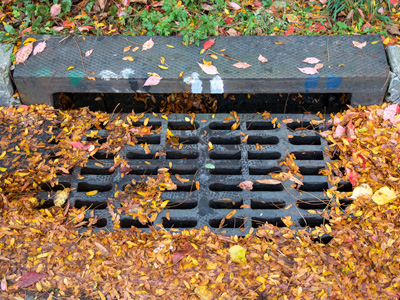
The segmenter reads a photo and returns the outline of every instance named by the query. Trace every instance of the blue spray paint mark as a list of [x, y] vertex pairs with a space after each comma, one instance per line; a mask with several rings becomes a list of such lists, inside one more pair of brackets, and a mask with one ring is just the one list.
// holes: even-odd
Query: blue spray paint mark
[[320, 75], [316, 74], [308, 76], [305, 82], [305, 86], [307, 94], [309, 91], [309, 89], [312, 89], [317, 87], [320, 81]]
[[341, 84], [342, 80], [343, 79], [339, 76], [333, 75], [329, 75], [326, 82], [326, 88], [334, 90], [336, 88]]
[[79, 83], [80, 83], [83, 78], [85, 77], [85, 73], [84, 73], [81, 71], [73, 69], [74, 70], [67, 71], [68, 73], [68, 77], [73, 85], [75, 86]]

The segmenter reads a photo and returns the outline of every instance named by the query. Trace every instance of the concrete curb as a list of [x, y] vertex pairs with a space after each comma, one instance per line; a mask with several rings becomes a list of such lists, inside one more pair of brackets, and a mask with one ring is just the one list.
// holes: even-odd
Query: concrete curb
[[13, 98], [14, 90], [10, 76], [10, 72], [11, 60], [10, 55], [12, 52], [12, 47], [9, 49], [7, 51], [8, 45], [0, 44], [0, 106], [20, 105], [19, 99]]
[[386, 96], [386, 100], [391, 102], [400, 104], [400, 46], [388, 46], [386, 50], [391, 70], [390, 79], [388, 90]]

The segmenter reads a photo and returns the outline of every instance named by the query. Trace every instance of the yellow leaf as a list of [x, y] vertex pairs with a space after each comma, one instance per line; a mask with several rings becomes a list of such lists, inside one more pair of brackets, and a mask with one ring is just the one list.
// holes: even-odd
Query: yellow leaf
[[0, 167], [0, 171], [3, 172], [4, 172], [8, 169], [6, 168]]
[[106, 298], [103, 293], [99, 290], [98, 289], [98, 293], [101, 299], [102, 300], [106, 300]]
[[169, 67], [161, 65], [158, 65], [158, 67], [165, 70], [169, 69]]
[[135, 52], [139, 49], [141, 48], [137, 46], [138, 47], [133, 48], [132, 51], [133, 52]]
[[278, 45], [282, 45], [284, 43], [280, 42], [274, 42], [274, 44]]
[[256, 279], [258, 282], [259, 280], [259, 282], [264, 284], [266, 281], [266, 279], [264, 277], [260, 276], [259, 275]]
[[165, 58], [164, 57], [160, 57], [160, 62], [162, 66], [165, 62]]
[[208, 66], [212, 65], [212, 62], [211, 61], [207, 61], [203, 59], [203, 64], [207, 65]]
[[74, 66], [69, 66], [71, 67], [68, 67], [67, 71], [68, 71], [75, 68]]
[[245, 256], [246, 254], [247, 249], [239, 245], [234, 245], [229, 249], [230, 259], [235, 262], [238, 263], [246, 263], [247, 261]]
[[214, 59], [218, 59], [218, 56], [217, 56], [213, 54], [209, 56]]
[[208, 149], [209, 151], [213, 149], [214, 148], [211, 142], [209, 142], [208, 145]]
[[6, 156], [6, 151], [3, 151], [0, 156], [0, 159], [4, 158], [5, 154]]
[[98, 192], [98, 190], [94, 190], [87, 192], [86, 195], [93, 196], [91, 195], [96, 195]]
[[221, 272], [218, 276], [216, 280], [216, 283], [221, 283], [223, 278], [224, 278], [225, 274], [226, 273]]
[[36, 41], [36, 39], [34, 38], [27, 38], [23, 43], [23, 45], [27, 45], [28, 44]]
[[182, 72], [179, 74], [179, 78], [182, 78], [184, 72]]
[[384, 45], [387, 45], [389, 42], [390, 41], [390, 37], [387, 37], [383, 42]]
[[396, 199], [397, 197], [396, 193], [394, 190], [387, 187], [383, 187], [374, 193], [372, 197], [372, 200], [379, 205], [383, 205], [388, 203]]
[[165, 45], [170, 48], [176, 48], [174, 46], [170, 45]]
[[68, 198], [70, 189], [69, 188], [65, 188], [67, 189], [57, 191], [54, 200], [54, 205], [58, 207], [60, 207], [64, 204], [67, 199]]
[[234, 210], [230, 212], [226, 217], [226, 219], [230, 219], [236, 212], [236, 210]]
[[206, 286], [197, 286], [194, 291], [197, 296], [202, 300], [213, 300], [214, 298], [214, 293], [209, 290], [208, 290]]
[[131, 56], [127, 56], [122, 58], [124, 59], [122, 60], [129, 61], [134, 61], [133, 57]]

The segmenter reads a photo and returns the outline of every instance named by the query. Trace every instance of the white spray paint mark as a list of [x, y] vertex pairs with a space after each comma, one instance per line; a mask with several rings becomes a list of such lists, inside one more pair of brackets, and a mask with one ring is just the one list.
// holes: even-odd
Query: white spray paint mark
[[108, 81], [111, 79], [117, 79], [117, 80], [122, 78], [125, 79], [134, 78], [134, 74], [135, 74], [134, 70], [128, 68], [123, 70], [118, 74], [117, 74], [109, 70], [102, 70], [99, 74], [99, 75], [101, 78], [102, 79]]
[[202, 91], [202, 82], [199, 78], [199, 74], [195, 72], [190, 76], [186, 77], [183, 79], [186, 84], [190, 84], [191, 86], [191, 92], [194, 93], [201, 93]]
[[113, 91], [113, 92], [117, 93], [121, 93], [119, 92], [121, 91], [113, 87], [111, 87]]
[[220, 94], [224, 93], [224, 85], [222, 80], [220, 76], [219, 75], [215, 75], [211, 81], [210, 79], [210, 87], [211, 93], [217, 94], [220, 93]]

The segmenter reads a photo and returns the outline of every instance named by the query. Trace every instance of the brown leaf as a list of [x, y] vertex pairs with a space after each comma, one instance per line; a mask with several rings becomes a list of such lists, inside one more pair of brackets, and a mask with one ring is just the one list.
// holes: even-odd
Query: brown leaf
[[237, 186], [243, 190], [252, 190], [253, 188], [253, 182], [251, 181], [244, 181], [242, 182]]
[[272, 179], [265, 179], [263, 180], [255, 180], [258, 182], [264, 184], [270, 184], [277, 185], [275, 184], [280, 184], [282, 183], [278, 180]]
[[388, 25], [386, 26], [385, 27], [385, 28], [389, 33], [393, 35], [397, 35], [400, 36], [400, 31], [398, 27], [399, 26], [393, 25]]

